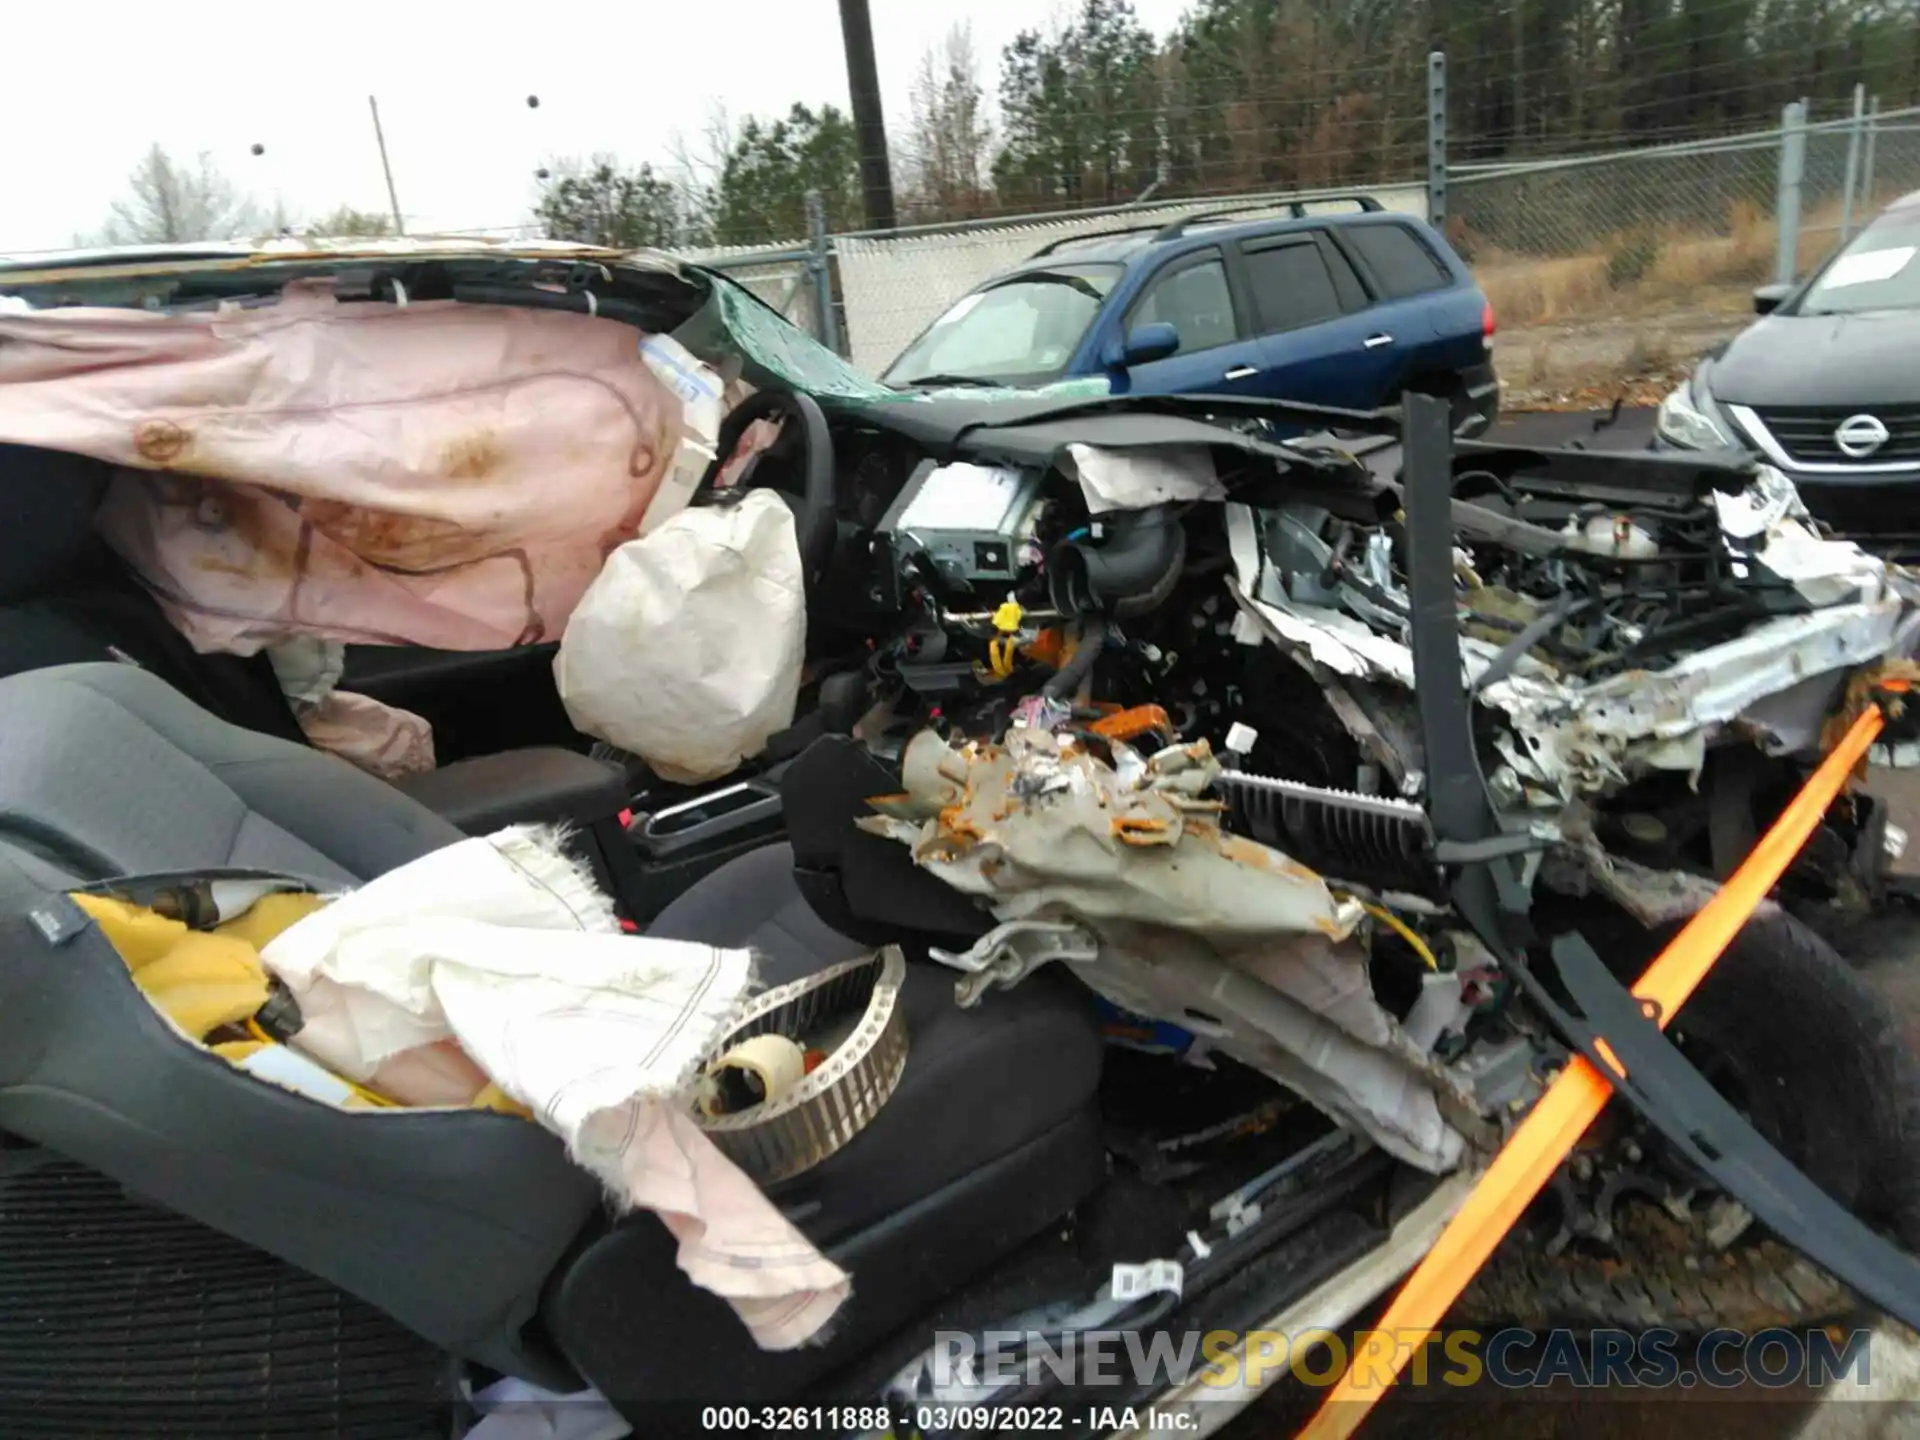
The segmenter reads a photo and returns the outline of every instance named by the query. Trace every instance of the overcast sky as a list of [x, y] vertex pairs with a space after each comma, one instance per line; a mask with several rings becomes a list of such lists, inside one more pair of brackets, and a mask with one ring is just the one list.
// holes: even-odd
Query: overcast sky
[[[344, 203], [368, 210], [387, 208], [366, 97], [378, 95], [402, 206], [414, 228], [469, 228], [523, 223], [533, 198], [533, 171], [547, 157], [609, 150], [629, 161], [666, 161], [676, 129], [696, 139], [715, 101], [735, 117], [779, 113], [794, 101], [848, 103], [837, 0], [712, 0], [699, 4], [481, 5], [412, 0], [291, 7], [223, 0], [188, 0], [156, 11], [14, 4], [4, 27], [5, 80], [0, 85], [0, 253], [62, 247], [99, 226], [138, 158], [155, 140], [182, 157], [208, 150], [223, 170], [270, 205], [277, 193], [293, 212], [311, 215]], [[1049, 8], [1019, 0], [869, 0], [889, 124], [905, 113], [911, 77], [921, 55], [957, 21], [969, 21], [990, 95], [1000, 47]], [[1190, 0], [1134, 0], [1144, 24], [1165, 34]]]

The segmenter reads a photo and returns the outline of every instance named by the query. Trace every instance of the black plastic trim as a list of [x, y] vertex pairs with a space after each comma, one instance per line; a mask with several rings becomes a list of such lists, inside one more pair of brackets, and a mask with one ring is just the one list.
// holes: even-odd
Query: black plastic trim
[[[1777, 1152], [1661, 1033], [1638, 1000], [1618, 982], [1582, 935], [1557, 937], [1551, 951], [1557, 973], [1582, 1014], [1580, 1019], [1562, 1010], [1553, 1016], [1558, 1026], [1628, 1101], [1696, 1166], [1744, 1204], [1767, 1228], [1908, 1326], [1920, 1326], [1920, 1261], [1873, 1232]], [[1537, 1001], [1555, 1009], [1536, 978], [1516, 966]]]

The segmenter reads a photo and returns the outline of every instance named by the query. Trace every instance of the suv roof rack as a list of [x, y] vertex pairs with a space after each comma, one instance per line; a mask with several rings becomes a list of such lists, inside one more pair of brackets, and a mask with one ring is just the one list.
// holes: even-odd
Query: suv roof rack
[[1379, 201], [1371, 195], [1355, 193], [1309, 197], [1292, 201], [1264, 201], [1187, 216], [1156, 228], [1151, 222], [1059, 237], [1032, 253], [1028, 258], [1037, 259], [1056, 253], [1064, 246], [1150, 232], [1152, 242], [1181, 238], [1191, 226], [1258, 211], [1286, 209], [1293, 220], [1307, 218], [1306, 206], [1345, 202], [1355, 204], [1362, 213], [1378, 213], [1384, 209]]
[[1356, 193], [1305, 198], [1288, 202], [1262, 202], [1200, 213], [1173, 221], [1156, 232], [1153, 238], [1156, 242], [1181, 238], [1192, 226], [1257, 211], [1285, 208], [1292, 219], [1307, 219], [1306, 205], [1351, 202], [1363, 213], [1379, 213], [1383, 208], [1379, 201], [1370, 195]]
[[1056, 253], [1062, 246], [1149, 232], [1156, 228], [1153, 224], [1147, 223], [1104, 230], [1067, 235], [1050, 242], [1034, 252], [1028, 258], [1039, 258]]

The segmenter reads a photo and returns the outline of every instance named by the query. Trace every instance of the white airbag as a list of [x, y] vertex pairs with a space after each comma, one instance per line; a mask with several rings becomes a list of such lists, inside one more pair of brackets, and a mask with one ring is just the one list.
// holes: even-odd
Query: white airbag
[[647, 535], [616, 548], [571, 615], [554, 664], [557, 687], [574, 727], [645, 759], [662, 778], [690, 784], [726, 775], [793, 721], [803, 661], [806, 621], [802, 567], [791, 512], [775, 492], [755, 489], [729, 505], [685, 509]]

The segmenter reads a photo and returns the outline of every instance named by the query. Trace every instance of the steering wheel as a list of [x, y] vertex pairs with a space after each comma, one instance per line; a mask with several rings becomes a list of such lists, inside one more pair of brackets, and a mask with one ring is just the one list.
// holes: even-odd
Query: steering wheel
[[[693, 493], [692, 503], [701, 503], [711, 497], [720, 472], [752, 422], [781, 415], [788, 421], [772, 447], [749, 458], [733, 488], [741, 490], [764, 487], [779, 491], [792, 510], [805, 584], [810, 592], [817, 587], [832, 556], [837, 527], [834, 452], [825, 414], [811, 396], [783, 387], [770, 386], [757, 391], [729, 413], [718, 434], [715, 458]], [[799, 489], [795, 488], [794, 462], [800, 463]], [[770, 469], [773, 473], [762, 479], [760, 472]]]

